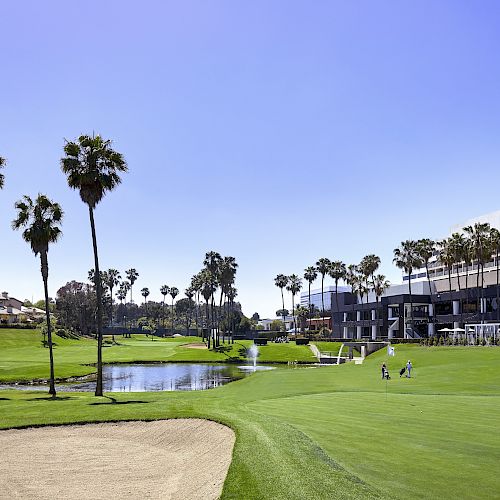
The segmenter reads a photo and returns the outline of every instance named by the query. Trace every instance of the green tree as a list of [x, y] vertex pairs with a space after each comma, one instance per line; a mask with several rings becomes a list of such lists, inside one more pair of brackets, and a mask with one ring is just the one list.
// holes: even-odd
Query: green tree
[[[287, 286], [289, 279], [286, 275], [282, 274], [278, 274], [275, 279], [274, 281], [275, 285], [279, 288], [281, 292], [282, 302], [282, 311], [285, 311], [284, 300], [284, 296], [283, 289]], [[283, 331], [286, 332], [286, 317], [284, 313], [283, 316]]]
[[97, 360], [97, 376], [95, 396], [103, 396], [102, 377], [102, 286], [100, 277], [98, 251], [94, 215], [94, 211], [97, 205], [107, 193], [116, 188], [121, 182], [120, 173], [127, 172], [127, 165], [122, 155], [111, 148], [111, 141], [103, 139], [100, 135], [92, 136], [82, 135], [75, 142], [69, 141], [65, 144], [64, 149], [65, 156], [61, 160], [62, 170], [67, 177], [68, 184], [70, 188], [79, 190], [82, 201], [88, 206], [94, 255], [95, 281], [97, 300], [97, 335], [98, 339]]
[[18, 212], [17, 217], [12, 223], [13, 230], [24, 229], [22, 235], [23, 239], [30, 244], [31, 249], [36, 256], [40, 255], [41, 263], [41, 271], [44, 287], [46, 320], [47, 328], [47, 337], [49, 349], [50, 372], [49, 393], [52, 397], [56, 396], [54, 368], [52, 334], [50, 316], [48, 288], [48, 257], [49, 245], [56, 242], [62, 233], [60, 227], [63, 216], [63, 212], [59, 204], [52, 201], [44, 195], [39, 194], [34, 202], [29, 196], [25, 196], [14, 205]]
[[320, 258], [316, 263], [316, 267], [318, 271], [321, 275], [321, 289], [322, 311], [322, 325], [324, 329], [324, 325], [325, 311], [324, 304], [324, 278], [330, 271], [331, 265], [331, 261], [327, 258]]
[[301, 290], [302, 286], [302, 281], [298, 275], [292, 274], [288, 278], [287, 290], [291, 293], [292, 297], [292, 310], [294, 314], [293, 319], [293, 323], [294, 333], [296, 333], [296, 320], [294, 302], [295, 295]]
[[408, 282], [410, 303], [410, 307], [411, 329], [413, 330], [414, 321], [413, 312], [413, 304], [411, 284], [411, 275], [414, 269], [422, 267], [423, 263], [418, 251], [418, 245], [417, 241], [411, 240], [405, 240], [398, 248], [394, 249], [394, 257], [393, 262], [398, 268], [403, 270], [408, 276]]

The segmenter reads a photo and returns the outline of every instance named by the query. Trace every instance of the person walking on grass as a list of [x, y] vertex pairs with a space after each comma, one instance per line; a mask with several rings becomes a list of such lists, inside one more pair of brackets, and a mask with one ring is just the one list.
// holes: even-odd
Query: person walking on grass
[[385, 363], [383, 363], [381, 367], [382, 379], [385, 379], [386, 377], [387, 372], [387, 368]]
[[407, 378], [411, 378], [411, 375], [412, 365], [410, 360], [409, 359], [406, 365], [407, 374], [406, 376]]

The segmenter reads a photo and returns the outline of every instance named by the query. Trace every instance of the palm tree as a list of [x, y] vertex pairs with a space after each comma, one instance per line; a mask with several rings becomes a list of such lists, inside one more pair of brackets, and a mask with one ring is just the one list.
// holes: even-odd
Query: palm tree
[[331, 261], [327, 258], [320, 258], [316, 263], [316, 267], [318, 271], [321, 275], [321, 288], [322, 310], [322, 325], [324, 329], [325, 308], [324, 307], [324, 277], [329, 273], [331, 265]]
[[[278, 288], [280, 288], [282, 299], [282, 309], [283, 313], [285, 311], [283, 290], [287, 285], [289, 280], [288, 276], [287, 276], [283, 274], [278, 274], [274, 280], [275, 284]], [[283, 331], [286, 332], [286, 317], [284, 313], [283, 316]]]
[[133, 297], [132, 294], [133, 290], [133, 286], [139, 276], [139, 274], [135, 268], [131, 268], [131, 269], [125, 271], [126, 276], [128, 281], [130, 285], [130, 302], [132, 305], [133, 301]]
[[386, 289], [390, 287], [390, 283], [384, 275], [379, 274], [374, 276], [373, 277], [371, 283], [371, 290], [375, 293], [377, 305], [376, 311], [377, 329], [378, 333], [377, 336], [380, 337], [380, 328], [378, 324], [379, 299], [384, 293]]
[[147, 298], [150, 294], [149, 288], [145, 287], [142, 289], [141, 290], [141, 294], [144, 298], [144, 302], [146, 315], [146, 317], [148, 313], [147, 308]]
[[419, 257], [425, 265], [427, 279], [428, 283], [430, 300], [433, 310], [433, 318], [435, 315], [433, 300], [433, 296], [431, 286], [431, 282], [429, 272], [429, 262], [435, 252], [435, 242], [428, 238], [423, 238], [416, 241], [418, 247], [417, 252]]
[[449, 286], [450, 300], [451, 301], [452, 286], [451, 279], [451, 274], [453, 265], [455, 261], [455, 258], [451, 238], [447, 239], [443, 239], [437, 243], [438, 247], [438, 258], [441, 263], [446, 267], [448, 275]]
[[125, 300], [127, 295], [128, 290], [125, 282], [122, 282], [119, 287], [116, 295], [122, 306], [123, 304], [123, 300]]
[[291, 293], [292, 297], [292, 310], [294, 315], [293, 318], [294, 332], [296, 335], [296, 323], [294, 307], [294, 298], [297, 293], [301, 290], [302, 286], [302, 280], [297, 275], [293, 274], [288, 277], [287, 290]]
[[163, 327], [165, 327], [165, 318], [164, 309], [166, 297], [169, 294], [170, 290], [169, 286], [165, 285], [162, 285], [160, 289], [160, 293], [162, 294], [163, 298], [162, 307]]
[[214, 335], [214, 343], [217, 348], [218, 346], [218, 327], [219, 319], [217, 313], [215, 309], [215, 294], [220, 284], [221, 266], [223, 261], [222, 257], [219, 252], [214, 251], [210, 251], [205, 254], [205, 258], [203, 263], [206, 268], [211, 274], [213, 288], [213, 292], [211, 298], [211, 309], [212, 323], [215, 317], [216, 320], [214, 324], [216, 325]]
[[[195, 305], [196, 319], [196, 323], [197, 333], [199, 333], [199, 302], [202, 285], [200, 274], [198, 273], [191, 278], [191, 282], [190, 287], [194, 290], [195, 296]], [[204, 332], [202, 328], [202, 337], [204, 341]]]
[[411, 275], [414, 269], [422, 267], [423, 263], [418, 252], [418, 245], [417, 241], [411, 240], [405, 240], [398, 248], [394, 249], [394, 256], [393, 263], [399, 268], [408, 274], [409, 295], [410, 301], [410, 306], [411, 328], [413, 329], [414, 320], [413, 315], [413, 307], [411, 285]]
[[[464, 232], [468, 235], [471, 243], [472, 256], [477, 260], [477, 273], [476, 277], [477, 299], [477, 310], [480, 311], [480, 301], [483, 297], [484, 275], [484, 264], [487, 256], [489, 259], [488, 250], [488, 238], [491, 227], [489, 223], [475, 223], [474, 226], [468, 226], [463, 228]], [[479, 270], [481, 267], [481, 297], [479, 294]]]
[[50, 373], [49, 393], [52, 397], [56, 396], [54, 368], [52, 335], [51, 328], [48, 289], [48, 252], [50, 243], [55, 243], [62, 233], [60, 227], [63, 216], [62, 210], [59, 204], [52, 201], [44, 195], [39, 194], [34, 202], [29, 196], [24, 196], [21, 201], [16, 202], [15, 207], [18, 212], [17, 217], [12, 223], [13, 229], [17, 230], [24, 228], [22, 236], [25, 241], [30, 244], [32, 250], [36, 257], [40, 253], [41, 265], [41, 272], [44, 286], [47, 335], [49, 349]]
[[185, 295], [186, 297], [189, 301], [190, 306], [187, 311], [187, 314], [186, 312], [188, 318], [187, 323], [189, 325], [187, 329], [187, 334], [190, 336], [189, 331], [191, 324], [191, 315], [193, 300], [195, 293], [194, 289], [191, 286], [185, 289]]
[[97, 242], [94, 218], [94, 211], [97, 205], [103, 198], [107, 192], [111, 191], [122, 182], [119, 174], [127, 171], [127, 165], [122, 155], [111, 148], [111, 141], [103, 139], [100, 135], [95, 136], [81, 135], [76, 142], [70, 141], [66, 142], [64, 149], [65, 157], [61, 158], [62, 171], [66, 174], [69, 187], [79, 190], [80, 196], [83, 202], [88, 205], [94, 254], [95, 280], [97, 300], [97, 335], [98, 339], [96, 396], [102, 396], [103, 392], [102, 383], [102, 286], [100, 278]]
[[[0, 170], [5, 167], [6, 162], [5, 158], [1, 157], [0, 158]], [[1, 190], [4, 186], [4, 176], [1, 172], [0, 174], [0, 188]]]
[[227, 293], [229, 289], [234, 283], [238, 265], [235, 258], [230, 256], [225, 256], [222, 260], [220, 264], [219, 281], [220, 281], [221, 291], [219, 309], [222, 310], [223, 302], [223, 298]]
[[379, 256], [372, 254], [366, 256], [362, 259], [360, 263], [359, 268], [364, 278], [365, 283], [367, 288], [369, 288], [369, 280], [373, 281], [374, 275], [378, 269], [381, 261]]
[[490, 247], [495, 251], [496, 269], [496, 317], [498, 322], [500, 319], [500, 304], [499, 281], [499, 277], [500, 265], [499, 261], [500, 245], [500, 231], [495, 228], [490, 228]]
[[105, 285], [109, 288], [110, 292], [111, 300], [111, 322], [113, 325], [113, 289], [120, 284], [121, 276], [118, 270], [112, 268], [105, 271]]
[[174, 287], [171, 287], [169, 292], [171, 296], [172, 300], [172, 334], [174, 334], [174, 301], [175, 297], [179, 294], [179, 292], [178, 288]]
[[[310, 311], [309, 309], [300, 305], [298, 305], [295, 310], [295, 314], [298, 319], [299, 327], [303, 334], [304, 332], [304, 325], [309, 317]], [[310, 332], [309, 330], [309, 338], [311, 337]]]
[[308, 283], [308, 302], [309, 320], [311, 317], [311, 304], [310, 300], [311, 294], [311, 285], [316, 279], [318, 275], [317, 270], [314, 266], [308, 266], [304, 271], [304, 278]]
[[230, 321], [231, 342], [234, 344], [234, 300], [237, 295], [237, 290], [234, 286], [230, 286], [227, 292], [227, 296], [229, 301]]
[[[213, 307], [212, 310], [212, 314], [209, 313], [209, 301], [213, 296], [216, 290], [217, 286], [217, 279], [209, 269], [205, 268], [199, 274], [199, 278], [201, 286], [201, 293], [206, 302], [205, 307], [206, 326], [207, 332], [208, 348], [210, 349], [211, 338], [213, 329]], [[207, 331], [210, 329], [210, 332]]]
[[[335, 294], [337, 314], [339, 312], [338, 293], [338, 284], [340, 280], [346, 280], [347, 269], [345, 264], [341, 261], [332, 261], [329, 272], [330, 277], [334, 278], [335, 288]], [[340, 326], [341, 326], [339, 321], [339, 338], [341, 337]], [[332, 313], [332, 331], [333, 329], [333, 315]]]

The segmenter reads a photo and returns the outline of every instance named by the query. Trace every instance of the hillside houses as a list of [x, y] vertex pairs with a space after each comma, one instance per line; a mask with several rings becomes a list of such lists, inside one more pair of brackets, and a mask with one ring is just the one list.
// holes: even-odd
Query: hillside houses
[[44, 318], [46, 312], [36, 307], [30, 306], [26, 307], [21, 300], [9, 296], [8, 292], [2, 292], [0, 295], [0, 324], [9, 325], [35, 322]]

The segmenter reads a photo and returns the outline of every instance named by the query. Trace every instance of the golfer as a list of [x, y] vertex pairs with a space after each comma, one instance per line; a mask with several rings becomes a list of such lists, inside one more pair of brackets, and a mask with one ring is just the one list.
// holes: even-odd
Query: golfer
[[411, 378], [411, 375], [412, 365], [410, 360], [409, 359], [406, 365], [407, 374], [407, 378]]

